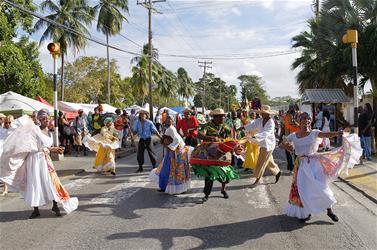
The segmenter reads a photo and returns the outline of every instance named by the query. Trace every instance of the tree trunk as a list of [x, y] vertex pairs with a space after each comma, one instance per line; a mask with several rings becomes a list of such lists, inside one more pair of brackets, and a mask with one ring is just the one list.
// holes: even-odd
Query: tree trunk
[[64, 53], [62, 53], [61, 56], [61, 101], [64, 101], [64, 60], [65, 62], [64, 57]]
[[110, 104], [111, 95], [110, 78], [110, 64], [109, 49], [108, 44], [109, 38], [108, 34], [106, 34], [107, 54], [107, 103]]

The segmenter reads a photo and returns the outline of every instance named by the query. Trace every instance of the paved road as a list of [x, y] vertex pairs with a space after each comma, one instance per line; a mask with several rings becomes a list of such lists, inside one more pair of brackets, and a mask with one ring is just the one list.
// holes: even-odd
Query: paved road
[[[242, 172], [242, 179], [232, 182], [229, 188], [230, 200], [221, 199], [219, 183], [215, 185], [213, 194], [207, 203], [201, 203], [203, 181], [194, 178], [190, 192], [176, 196], [172, 196], [157, 192], [155, 187], [148, 181], [148, 173], [136, 174], [132, 173], [137, 169], [135, 155], [118, 160], [118, 177], [102, 176], [88, 171], [78, 176], [62, 179], [65, 186], [73, 196], [77, 196], [80, 201], [79, 210], [69, 215], [57, 218], [50, 212], [50, 205], [42, 208], [40, 219], [31, 220], [27, 219], [31, 211], [19, 196], [14, 194], [10, 197], [1, 198], [0, 219], [0, 240], [2, 249], [193, 249], [216, 248], [253, 249], [377, 249], [377, 205], [342, 182], [333, 183], [332, 188], [338, 200], [334, 210], [340, 218], [339, 223], [334, 223], [324, 214], [316, 215], [306, 224], [302, 224], [281, 214], [289, 192], [291, 177], [284, 174], [278, 184], [273, 184], [274, 177], [263, 178], [263, 185], [253, 189], [246, 188], [250, 183], [249, 176]], [[278, 150], [277, 161], [283, 168], [285, 164]]]

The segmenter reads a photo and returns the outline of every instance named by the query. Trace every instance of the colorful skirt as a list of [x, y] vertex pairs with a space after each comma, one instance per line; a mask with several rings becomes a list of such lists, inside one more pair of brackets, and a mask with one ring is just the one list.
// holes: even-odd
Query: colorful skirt
[[204, 177], [205, 179], [209, 179], [213, 181], [217, 180], [218, 181], [222, 183], [228, 183], [232, 180], [237, 179], [241, 178], [240, 177], [232, 166], [223, 166], [205, 165], [193, 164], [192, 167], [194, 172], [196, 176], [200, 177]]
[[163, 189], [166, 193], [173, 194], [178, 194], [186, 192], [190, 187], [190, 182], [191, 178], [190, 173], [190, 167], [188, 159], [189, 147], [185, 147], [182, 149], [178, 148], [174, 151], [167, 150], [163, 160], [160, 164], [158, 168], [153, 169], [150, 173], [149, 177], [151, 181], [157, 184], [162, 191]]
[[245, 143], [247, 144], [246, 145], [245, 160], [243, 164], [243, 168], [248, 169], [255, 169], [257, 162], [259, 154], [259, 147], [257, 143], [250, 141], [249, 141]]
[[302, 156], [297, 159], [295, 163], [293, 179], [292, 181], [288, 204], [286, 205], [284, 213], [289, 216], [302, 219], [307, 218], [310, 214], [323, 212], [328, 208], [332, 207], [336, 202], [334, 195], [329, 186], [329, 184], [337, 178], [341, 172], [345, 172], [347, 174], [348, 169], [357, 164], [362, 152], [358, 135], [352, 134], [343, 137], [343, 146], [324, 153], [319, 153], [309, 156]]

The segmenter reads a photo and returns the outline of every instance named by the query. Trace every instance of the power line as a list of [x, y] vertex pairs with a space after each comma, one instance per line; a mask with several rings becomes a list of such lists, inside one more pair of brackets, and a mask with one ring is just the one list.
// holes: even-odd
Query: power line
[[106, 43], [96, 39], [93, 39], [92, 37], [75, 30], [68, 27], [55, 21], [45, 17], [38, 13], [28, 10], [21, 6], [12, 2], [7, 0], [3, 0], [4, 2], [5, 3], [21, 11], [31, 15], [61, 28], [76, 35], [81, 36], [90, 41], [94, 42], [103, 46], [111, 48], [118, 51], [133, 55], [139, 55], [141, 54], [137, 53], [125, 50]]

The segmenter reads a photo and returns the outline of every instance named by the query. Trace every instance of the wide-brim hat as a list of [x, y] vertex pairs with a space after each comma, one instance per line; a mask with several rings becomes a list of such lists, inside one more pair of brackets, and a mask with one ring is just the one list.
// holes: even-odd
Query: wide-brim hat
[[212, 110], [209, 115], [212, 116], [217, 116], [221, 115], [224, 116], [226, 115], [223, 109], [219, 108]]
[[193, 113], [193, 110], [189, 108], [185, 108], [182, 112], [183, 113]]
[[145, 109], [141, 109], [137, 111], [137, 114], [141, 115], [139, 114], [145, 114], [149, 115], [149, 111], [148, 111]]
[[263, 113], [271, 115], [277, 115], [278, 113], [277, 111], [270, 109], [272, 108], [268, 105], [262, 105], [261, 108], [262, 109], [254, 110], [253, 111], [259, 114], [263, 114]]

